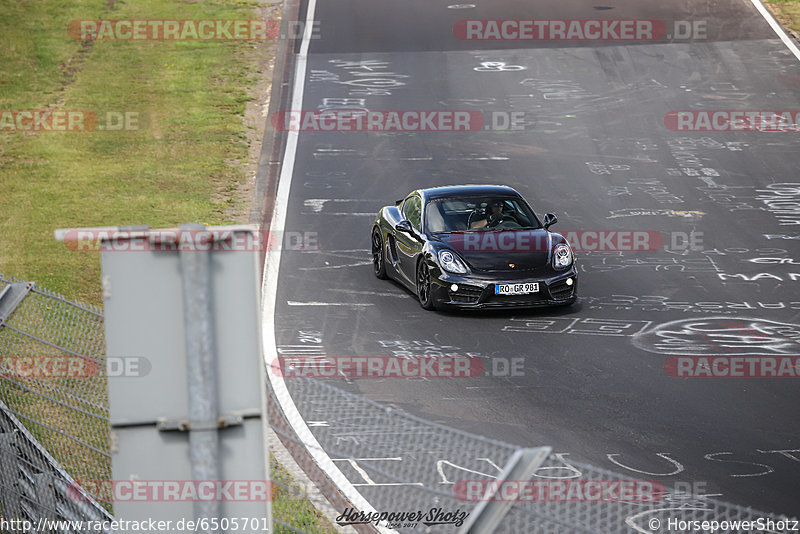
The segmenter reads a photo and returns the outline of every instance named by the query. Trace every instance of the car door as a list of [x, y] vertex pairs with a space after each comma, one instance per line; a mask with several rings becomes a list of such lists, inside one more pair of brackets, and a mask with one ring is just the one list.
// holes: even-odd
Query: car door
[[394, 236], [397, 244], [399, 269], [403, 277], [407, 279], [412, 285], [415, 285], [416, 277], [415, 273], [416, 267], [416, 257], [422, 249], [424, 244], [421, 235], [422, 222], [421, 220], [422, 214], [421, 197], [417, 194], [411, 194], [403, 203], [401, 210], [403, 218], [409, 222], [414, 231], [413, 235], [406, 232], [395, 230]]

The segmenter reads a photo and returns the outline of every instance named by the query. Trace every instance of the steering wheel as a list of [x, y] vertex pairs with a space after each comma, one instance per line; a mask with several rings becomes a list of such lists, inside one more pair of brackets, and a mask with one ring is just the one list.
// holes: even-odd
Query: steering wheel
[[513, 216], [507, 216], [501, 224], [500, 229], [506, 230], [511, 230], [516, 229], [523, 228], [523, 226], [517, 222]]
[[504, 222], [506, 216], [502, 213], [493, 213], [488, 217], [487, 223], [487, 227], [493, 228]]

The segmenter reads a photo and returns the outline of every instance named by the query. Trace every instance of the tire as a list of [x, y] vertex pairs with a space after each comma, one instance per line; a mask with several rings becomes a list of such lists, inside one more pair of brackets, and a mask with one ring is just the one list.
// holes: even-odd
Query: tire
[[423, 257], [419, 262], [417, 268], [416, 284], [417, 288], [417, 293], [421, 307], [426, 310], [432, 310], [436, 309], [436, 304], [432, 296], [432, 292], [430, 276], [430, 270]]
[[385, 259], [385, 252], [382, 235], [381, 231], [379, 227], [374, 227], [372, 234], [372, 245], [373, 267], [373, 272], [378, 279], [386, 279], [388, 278], [386, 270]]

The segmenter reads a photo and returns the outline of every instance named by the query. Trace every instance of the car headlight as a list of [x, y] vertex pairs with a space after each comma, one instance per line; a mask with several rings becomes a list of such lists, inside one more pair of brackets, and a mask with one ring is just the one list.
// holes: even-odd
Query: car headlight
[[454, 253], [448, 250], [440, 250], [438, 254], [439, 263], [442, 269], [449, 272], [457, 274], [464, 274], [468, 271], [466, 266], [462, 260]]
[[562, 243], [555, 247], [553, 255], [553, 267], [558, 270], [569, 267], [573, 261], [573, 255], [570, 246]]

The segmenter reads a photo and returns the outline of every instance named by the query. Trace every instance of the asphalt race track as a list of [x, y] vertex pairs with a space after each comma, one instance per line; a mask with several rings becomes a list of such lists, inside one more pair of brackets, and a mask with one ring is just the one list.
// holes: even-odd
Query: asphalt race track
[[[798, 382], [789, 378], [673, 378], [664, 369], [668, 357], [686, 355], [800, 355], [800, 136], [799, 132], [676, 132], [665, 127], [665, 115], [674, 110], [800, 110], [800, 63], [749, 1], [617, 2], [495, 0], [455, 6], [457, 1], [319, 0], [315, 12], [320, 38], [311, 41], [301, 109], [462, 110], [481, 112], [488, 127], [468, 132], [301, 132], [295, 158], [277, 292], [276, 340], [284, 355], [301, 346], [326, 356], [476, 354], [493, 373], [468, 379], [353, 379], [333, 381], [336, 385], [435, 422], [521, 446], [549, 445], [567, 457], [633, 477], [699, 483], [722, 500], [775, 513], [800, 516], [800, 431]], [[417, 188], [461, 183], [504, 183], [522, 192], [539, 215], [553, 211], [560, 219], [553, 231], [649, 231], [661, 234], [662, 244], [646, 251], [579, 251], [579, 301], [572, 308], [470, 313], [426, 312], [401, 285], [373, 277], [369, 234], [377, 210]], [[651, 19], [664, 21], [669, 34], [676, 21], [704, 21], [705, 34], [693, 38], [650, 41], [465, 41], [453, 34], [460, 19], [527, 19]], [[522, 361], [514, 376], [501, 376], [505, 364]], [[517, 129], [499, 128], [517, 111]], [[290, 236], [307, 236], [305, 250], [294, 239]]]

